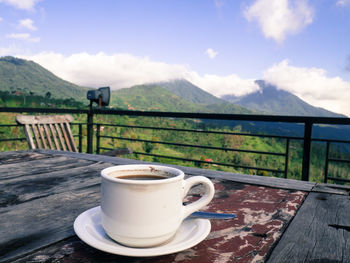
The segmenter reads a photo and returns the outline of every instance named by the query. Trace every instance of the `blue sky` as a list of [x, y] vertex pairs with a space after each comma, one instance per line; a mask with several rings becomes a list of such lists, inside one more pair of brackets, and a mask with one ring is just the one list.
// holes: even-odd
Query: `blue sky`
[[217, 96], [228, 94], [243, 95], [260, 89], [253, 82], [257, 79], [265, 79], [280, 88], [291, 92], [313, 105], [344, 114], [350, 115], [350, 40], [350, 0], [141, 0], [90, 0], [59, 1], [47, 0], [0, 0], [0, 56], [11, 55], [33, 60], [45, 67], [60, 77], [80, 85], [95, 87], [107, 85], [114, 89], [129, 87], [136, 84], [180, 78], [185, 78], [205, 90]]

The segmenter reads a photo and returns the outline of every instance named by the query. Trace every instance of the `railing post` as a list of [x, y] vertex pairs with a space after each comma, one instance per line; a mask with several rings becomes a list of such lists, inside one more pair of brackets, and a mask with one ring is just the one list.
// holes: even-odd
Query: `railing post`
[[324, 177], [324, 183], [327, 183], [328, 179], [328, 174], [329, 158], [330, 143], [331, 142], [327, 141], [326, 148], [325, 164]]
[[309, 181], [309, 171], [310, 165], [311, 147], [312, 127], [313, 123], [310, 121], [306, 121], [304, 125], [304, 137], [303, 154], [302, 173], [302, 180], [305, 181]]
[[93, 115], [92, 106], [92, 102], [90, 102], [90, 105], [87, 117], [87, 153], [93, 154]]
[[288, 137], [286, 140], [286, 148], [285, 165], [284, 176], [287, 180], [288, 169], [289, 155], [289, 150], [290, 140]]
[[100, 124], [97, 124], [96, 127], [96, 153], [99, 154], [100, 152]]
[[79, 124], [79, 152], [82, 152], [82, 124]]

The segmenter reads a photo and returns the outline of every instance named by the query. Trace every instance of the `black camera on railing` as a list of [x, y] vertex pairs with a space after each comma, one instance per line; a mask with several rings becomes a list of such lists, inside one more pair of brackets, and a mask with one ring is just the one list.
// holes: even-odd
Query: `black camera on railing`
[[95, 90], [91, 90], [87, 92], [87, 99], [90, 100], [90, 104], [91, 106], [93, 102], [96, 102], [99, 106], [107, 106], [109, 105], [110, 97], [110, 87], [102, 87]]

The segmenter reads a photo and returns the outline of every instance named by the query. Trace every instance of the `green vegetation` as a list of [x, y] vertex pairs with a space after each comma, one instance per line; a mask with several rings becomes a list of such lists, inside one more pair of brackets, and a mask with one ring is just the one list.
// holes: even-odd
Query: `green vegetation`
[[[101, 147], [112, 148], [131, 147], [135, 153], [127, 157], [142, 160], [197, 167], [248, 174], [283, 177], [283, 173], [272, 172], [261, 169], [232, 167], [219, 165], [215, 163], [225, 163], [244, 166], [258, 167], [262, 168], [284, 170], [285, 157], [251, 153], [244, 153], [227, 150], [213, 150], [198, 148], [177, 146], [160, 143], [163, 142], [175, 143], [258, 151], [284, 153], [286, 149], [286, 141], [281, 139], [247, 136], [224, 134], [220, 135], [207, 133], [204, 131], [242, 132], [241, 126], [229, 127], [211, 127], [198, 120], [191, 120], [167, 118], [135, 117], [103, 115], [97, 115], [94, 123], [102, 123], [100, 130], [100, 135], [119, 137], [124, 139], [101, 138]], [[302, 142], [296, 141], [291, 141], [289, 149], [288, 178], [301, 179], [302, 147]], [[325, 145], [314, 142], [312, 152], [311, 181], [323, 182], [324, 170]], [[56, 100], [43, 97], [28, 95], [25, 100], [25, 106], [37, 107], [55, 103], [55, 107], [64, 107], [64, 100]], [[23, 138], [24, 134], [21, 127], [0, 127], [0, 138]], [[158, 127], [192, 129], [203, 131], [194, 133], [183, 131], [174, 132], [167, 130], [155, 130], [143, 128], [115, 127], [106, 124], [114, 124], [136, 126]], [[344, 178], [349, 178], [349, 167], [345, 164], [342, 165], [330, 165], [329, 175]], [[6, 105], [20, 107], [24, 106], [23, 96], [0, 93], [2, 101], [7, 101]], [[0, 142], [0, 151], [27, 149], [26, 141]], [[14, 124], [15, 113], [1, 113], [2, 124]], [[331, 150], [333, 158], [344, 158], [344, 154], [335, 146]], [[76, 122], [86, 123], [86, 115], [74, 115]], [[83, 151], [86, 151], [86, 125], [83, 129]], [[158, 156], [168, 156], [196, 160], [198, 161], [185, 161]], [[79, 108], [84, 105], [76, 101], [73, 107]], [[73, 125], [73, 133], [78, 135], [78, 128]]]
[[[286, 149], [286, 141], [282, 139], [254, 137], [247, 134], [246, 136], [226, 134], [222, 135], [198, 132], [194, 133], [183, 131], [172, 132], [167, 130], [156, 130], [141, 128], [113, 127], [103, 124], [101, 135], [120, 137], [125, 139], [101, 139], [101, 147], [112, 148], [130, 147], [137, 153], [127, 157], [141, 160], [213, 169], [223, 171], [265, 176], [285, 177], [283, 173], [272, 172], [261, 169], [232, 167], [215, 164], [224, 163], [245, 166], [284, 170], [285, 156], [276, 156], [264, 154], [247, 153], [225, 150], [214, 150], [163, 144], [160, 142], [169, 142], [196, 145], [268, 152], [285, 153]], [[98, 116], [96, 121], [105, 124], [109, 123], [123, 125], [160, 127], [202, 130], [200, 131], [242, 132], [240, 126], [232, 127], [205, 127], [201, 121], [162, 118]], [[289, 146], [288, 178], [301, 180], [302, 162], [302, 141], [292, 140]], [[311, 181], [323, 182], [324, 176], [325, 144], [313, 143], [312, 150], [311, 171]], [[329, 176], [350, 179], [349, 175], [350, 167], [346, 164], [329, 164]], [[347, 158], [340, 149], [332, 146], [331, 157]], [[185, 161], [158, 156], [171, 156], [199, 161]], [[157, 155], [152, 156], [147, 154]]]
[[70, 98], [80, 101], [86, 97], [87, 88], [81, 87], [61, 79], [56, 76], [36, 63], [32, 61], [7, 56], [7, 57], [0, 57], [0, 91], [7, 91], [11, 93], [19, 93], [32, 94], [40, 96], [44, 96], [49, 92], [53, 98], [59, 98], [63, 99]]
[[[0, 91], [0, 107], [15, 107], [50, 108], [80, 108], [80, 109], [85, 107], [83, 103], [70, 98], [71, 99], [59, 99], [51, 98], [50, 94], [45, 94], [45, 96], [40, 96], [38, 95], [19, 92], [13, 92], [13, 94], [6, 91]], [[0, 139], [21, 138], [25, 138], [22, 127], [17, 126], [13, 126], [9, 127], [0, 126]], [[27, 149], [28, 148], [27, 144], [24, 139], [23, 141], [6, 141], [0, 143], [0, 151], [6, 151]], [[15, 124], [15, 116], [19, 113], [0, 113], [1, 122], [0, 123], [1, 125], [8, 124]], [[86, 122], [86, 117], [84, 116], [74, 115], [75, 120], [78, 122]], [[74, 132], [77, 133], [77, 127], [73, 127]], [[85, 136], [87, 131], [84, 131]]]
[[[252, 114], [254, 112], [242, 107], [223, 101], [220, 103], [212, 103], [216, 99], [210, 100], [208, 98], [208, 93], [202, 91], [203, 101], [208, 101], [212, 104], [199, 103], [195, 103], [189, 100], [185, 99], [185, 96], [179, 96], [158, 85], [140, 85], [129, 88], [112, 91], [112, 96], [111, 105], [120, 108], [132, 110], [162, 111], [189, 112], [229, 113], [242, 114]], [[221, 100], [216, 98], [217, 102]], [[187, 94], [191, 93], [187, 90]], [[198, 94], [197, 90], [194, 94]], [[210, 95], [214, 98], [214, 96]]]
[[46, 107], [57, 108], [83, 108], [85, 107], [83, 103], [75, 100], [71, 98], [67, 99], [59, 99], [51, 98], [50, 92], [46, 92], [45, 96], [36, 95], [36, 94], [17, 91], [10, 93], [7, 91], [0, 91], [0, 107], [29, 107], [36, 108], [43, 107], [48, 108]]
[[[122, 137], [118, 138], [101, 138], [101, 146], [108, 148], [131, 147], [135, 153], [127, 157], [143, 160], [198, 167], [249, 174], [283, 177], [283, 173], [270, 171], [270, 169], [283, 171], [285, 166], [285, 157], [272, 155], [233, 151], [234, 149], [281, 153], [286, 153], [286, 139], [257, 137], [249, 136], [249, 133], [269, 133], [289, 135], [297, 135], [297, 127], [279, 124], [266, 124], [250, 122], [208, 121], [167, 118], [135, 117], [103, 115], [97, 115], [94, 119], [95, 123], [102, 123], [100, 133], [105, 136]], [[33, 62], [11, 57], [2, 57], [0, 61], [0, 106], [7, 107], [86, 108], [88, 102], [85, 98], [87, 89], [83, 88], [60, 79]], [[250, 114], [257, 113], [246, 108], [223, 101], [215, 97], [184, 80], [178, 80], [170, 82], [135, 86], [128, 89], [122, 89], [112, 92], [111, 107], [134, 110], [188, 112], [202, 112], [240, 114]], [[324, 143], [312, 143], [311, 171], [311, 181], [323, 182], [324, 172], [325, 148]], [[301, 179], [302, 149], [302, 141], [292, 140], [289, 145], [288, 178]], [[14, 126], [0, 126], [0, 139], [24, 138], [23, 129], [15, 125], [14, 120], [17, 113], [0, 113], [1, 124], [10, 124]], [[349, 172], [349, 165], [345, 163], [329, 163], [329, 176], [350, 179]], [[0, 151], [28, 149], [25, 140], [18, 141], [0, 141]], [[107, 124], [114, 124], [134, 126], [160, 127], [197, 130], [202, 131], [193, 133], [185, 131], [154, 130], [144, 128], [112, 127]], [[349, 154], [342, 145], [331, 145], [331, 158], [342, 159], [350, 159]], [[210, 149], [170, 145], [163, 142], [204, 146], [208, 147], [229, 148], [226, 150]], [[329, 134], [340, 134], [344, 139], [348, 133], [346, 129], [329, 130]], [[86, 123], [86, 115], [74, 114], [75, 123]], [[86, 124], [83, 128], [83, 152], [86, 152]], [[238, 131], [247, 135], [223, 134], [213, 134], [206, 131], [233, 133]], [[324, 133], [328, 127], [317, 127], [315, 131]], [[73, 124], [73, 133], [78, 135], [78, 126]], [[225, 166], [221, 163], [232, 164], [235, 166]], [[173, 156], [179, 159], [165, 157]], [[271, 102], [270, 106], [276, 105]]]

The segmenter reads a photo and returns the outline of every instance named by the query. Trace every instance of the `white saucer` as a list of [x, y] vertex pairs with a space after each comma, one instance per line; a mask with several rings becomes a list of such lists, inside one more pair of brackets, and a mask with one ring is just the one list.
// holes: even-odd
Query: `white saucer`
[[160, 246], [148, 248], [133, 248], [124, 246], [112, 240], [105, 232], [101, 224], [100, 207], [98, 206], [84, 212], [77, 217], [74, 223], [74, 229], [79, 238], [89, 245], [95, 248], [109, 253], [126, 256], [141, 257], [156, 256], [170, 254], [184, 250], [194, 246], [206, 238], [210, 231], [211, 227], [210, 221], [207, 219], [188, 219], [184, 220], [174, 237], [170, 242]]

